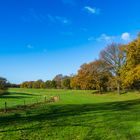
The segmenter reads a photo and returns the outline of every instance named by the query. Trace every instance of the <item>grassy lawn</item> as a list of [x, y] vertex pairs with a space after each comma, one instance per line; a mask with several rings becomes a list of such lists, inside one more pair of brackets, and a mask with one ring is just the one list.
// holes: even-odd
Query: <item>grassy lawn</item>
[[56, 103], [43, 104], [33, 109], [28, 109], [25, 111], [20, 111], [8, 113], [0, 113], [0, 139], [5, 140], [26, 140], [30, 139], [41, 140], [101, 140], [140, 140], [140, 93], [129, 93], [121, 95], [120, 96], [114, 93], [99, 95], [94, 94], [93, 95], [94, 91], [86, 91], [64, 90], [46, 90], [24, 89], [10, 89], [8, 94], [0, 97], [0, 108], [2, 108], [5, 101], [7, 102], [9, 107], [13, 107], [17, 105], [22, 105], [25, 99], [27, 104], [31, 104], [39, 100], [39, 101], [44, 100], [44, 96], [51, 97], [49, 96], [60, 95], [60, 101]]

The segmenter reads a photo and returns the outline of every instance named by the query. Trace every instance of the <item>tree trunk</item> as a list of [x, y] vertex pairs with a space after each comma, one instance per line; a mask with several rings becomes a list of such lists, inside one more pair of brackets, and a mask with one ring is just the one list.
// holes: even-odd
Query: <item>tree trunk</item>
[[119, 95], [121, 94], [120, 91], [120, 82], [121, 81], [117, 80], [117, 91]]
[[102, 94], [102, 89], [100, 85], [99, 89], [99, 93]]

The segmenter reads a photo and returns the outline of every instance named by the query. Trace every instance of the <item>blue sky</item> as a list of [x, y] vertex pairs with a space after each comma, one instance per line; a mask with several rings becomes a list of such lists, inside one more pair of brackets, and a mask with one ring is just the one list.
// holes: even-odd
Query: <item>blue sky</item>
[[100, 51], [108, 44], [113, 41], [117, 42], [126, 43], [135, 38], [140, 29], [140, 0], [68, 0], [0, 0], [0, 75], [6, 77], [9, 81], [17, 83], [27, 80], [31, 80], [44, 79], [42, 80], [52, 79], [57, 74], [61, 73], [65, 75], [75, 73], [79, 68], [81, 64], [92, 61], [97, 58]]

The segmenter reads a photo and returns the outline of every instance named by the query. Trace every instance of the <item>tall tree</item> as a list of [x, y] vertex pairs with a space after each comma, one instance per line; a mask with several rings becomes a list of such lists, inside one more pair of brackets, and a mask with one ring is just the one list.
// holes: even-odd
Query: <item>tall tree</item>
[[120, 94], [120, 88], [121, 84], [120, 75], [120, 70], [124, 64], [126, 60], [126, 54], [123, 48], [124, 48], [124, 45], [113, 43], [109, 45], [105, 48], [105, 49], [100, 52], [100, 59], [102, 60], [107, 64], [108, 68], [112, 73], [115, 77], [116, 79], [118, 94]]
[[124, 86], [127, 87], [133, 88], [140, 89], [140, 34], [139, 34], [137, 39], [133, 41], [126, 46], [126, 64], [122, 70], [122, 74], [121, 74], [123, 81]]

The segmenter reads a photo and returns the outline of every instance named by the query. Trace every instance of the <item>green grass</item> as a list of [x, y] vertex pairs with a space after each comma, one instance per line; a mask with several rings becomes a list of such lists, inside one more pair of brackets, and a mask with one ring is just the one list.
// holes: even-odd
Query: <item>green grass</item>
[[46, 90], [24, 89], [10, 89], [9, 94], [0, 96], [0, 107], [2, 108], [5, 101], [8, 103], [9, 107], [14, 107], [14, 106], [23, 104], [23, 101], [26, 100], [26, 103], [30, 104], [35, 103], [37, 99], [43, 101], [45, 96], [49, 97], [56, 95], [60, 95], [60, 101], [55, 103], [45, 104], [39, 105], [38, 107], [24, 111], [20, 111], [8, 113], [0, 113], [0, 139], [5, 140], [24, 140], [28, 139], [35, 140], [140, 140], [140, 93], [130, 93], [119, 95], [113, 93], [101, 95], [94, 94], [93, 95], [94, 91], [57, 90]]

